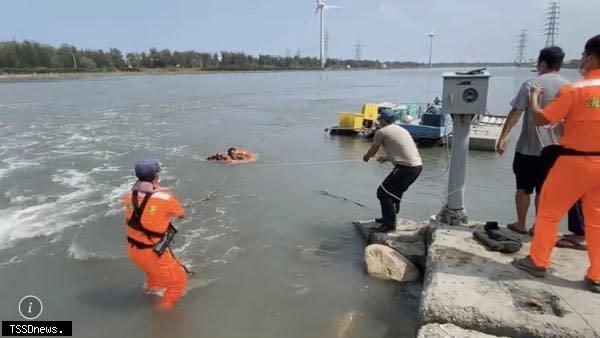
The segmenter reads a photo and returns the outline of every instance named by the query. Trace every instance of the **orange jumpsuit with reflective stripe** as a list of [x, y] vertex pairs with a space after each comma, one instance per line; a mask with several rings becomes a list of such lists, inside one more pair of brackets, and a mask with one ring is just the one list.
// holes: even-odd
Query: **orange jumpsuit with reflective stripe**
[[[550, 171], [542, 189], [535, 224], [535, 231], [530, 250], [530, 255], [534, 264], [540, 267], [546, 267], [550, 265], [551, 254], [556, 242], [559, 222], [573, 204], [581, 198], [585, 223], [585, 234], [590, 262], [586, 277], [593, 281], [600, 281], [600, 156], [560, 156]], [[600, 152], [600, 70], [594, 70], [586, 75], [584, 80], [575, 82], [562, 88], [558, 96], [541, 112], [552, 124], [564, 120], [564, 134], [559, 143], [567, 148], [588, 152]]]
[[[128, 243], [128, 254], [131, 260], [145, 272], [148, 290], [167, 289], [157, 307], [162, 310], [167, 310], [173, 307], [182, 296], [187, 283], [187, 277], [183, 268], [169, 250], [165, 251], [160, 257], [152, 248], [146, 248], [140, 249]], [[171, 217], [184, 217], [184, 211], [180, 203], [172, 193], [164, 191], [160, 191], [152, 194], [148, 201], [141, 218], [141, 222], [144, 228], [155, 232], [166, 233]], [[154, 244], [160, 240], [157, 238], [150, 238], [142, 232], [126, 225], [126, 236], [145, 244]], [[132, 192], [125, 194], [124, 202], [126, 207], [126, 221], [130, 219], [133, 213]], [[138, 206], [142, 203], [145, 194], [140, 192], [138, 196]]]

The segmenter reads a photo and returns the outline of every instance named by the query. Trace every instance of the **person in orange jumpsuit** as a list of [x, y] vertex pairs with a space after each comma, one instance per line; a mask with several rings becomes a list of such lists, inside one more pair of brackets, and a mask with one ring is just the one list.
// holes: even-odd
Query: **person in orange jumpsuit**
[[126, 223], [126, 233], [128, 244], [128, 255], [133, 262], [145, 272], [148, 292], [155, 293], [164, 289], [164, 294], [157, 306], [157, 310], [170, 310], [174, 307], [183, 294], [187, 283], [186, 271], [173, 255], [170, 249], [160, 254], [153, 249], [165, 234], [170, 224], [170, 219], [175, 217], [180, 219], [184, 217], [184, 209], [174, 194], [158, 187], [160, 167], [159, 162], [155, 160], [143, 160], [137, 162], [135, 166], [135, 172], [138, 179], [131, 191], [126, 194], [124, 198]]
[[555, 151], [556, 159], [542, 188], [536, 220], [536, 227], [528, 257], [513, 260], [513, 265], [537, 277], [545, 276], [546, 269], [550, 264], [551, 254], [556, 242], [559, 222], [575, 202], [581, 199], [585, 220], [585, 234], [590, 265], [585, 278], [588, 287], [592, 292], [600, 293], [600, 34], [588, 40], [585, 46], [580, 65], [580, 72], [585, 76], [583, 80], [564, 86], [557, 97], [542, 112], [539, 106], [539, 98], [542, 88], [535, 86], [531, 89], [530, 105], [535, 123], [539, 126], [564, 121], [564, 133], [560, 141], [561, 146]]

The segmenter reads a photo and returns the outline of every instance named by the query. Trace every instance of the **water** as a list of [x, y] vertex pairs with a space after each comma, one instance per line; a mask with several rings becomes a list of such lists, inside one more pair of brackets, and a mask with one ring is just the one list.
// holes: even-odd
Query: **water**
[[[373, 280], [364, 273], [362, 242], [350, 224], [350, 220], [374, 218], [379, 212], [374, 190], [391, 167], [359, 161], [370, 144], [362, 140], [328, 136], [323, 129], [336, 123], [337, 111], [358, 111], [364, 102], [425, 102], [440, 94], [442, 70], [265, 73], [123, 77], [61, 81], [8, 82], [0, 84], [0, 210], [0, 276], [2, 281], [0, 318], [18, 320], [17, 302], [28, 293], [40, 297], [45, 305], [41, 320], [73, 320], [74, 337], [336, 337], [409, 337], [414, 335], [419, 286], [405, 286]], [[151, 312], [151, 298], [141, 295], [143, 275], [126, 259], [121, 197], [133, 182], [132, 167], [136, 158], [157, 157], [164, 165], [162, 185], [172, 188], [182, 201], [200, 199], [215, 190], [218, 197], [189, 208], [187, 218], [178, 224], [181, 231], [174, 247], [181, 260], [203, 270], [194, 278], [178, 312], [158, 318]], [[492, 153], [470, 152], [466, 207], [471, 218], [514, 221], [512, 150], [502, 157]], [[438, 212], [445, 200], [447, 148], [422, 149], [425, 166], [422, 176], [405, 196], [400, 216], [421, 221]], [[526, 69], [493, 69], [488, 104], [490, 112], [503, 114], [520, 83], [533, 75]], [[202, 159], [234, 144], [257, 152], [258, 164], [247, 166], [224, 166], [207, 163]], [[320, 189], [364, 203], [367, 208], [319, 194]], [[577, 73], [566, 70], [567, 77], [574, 79]]]

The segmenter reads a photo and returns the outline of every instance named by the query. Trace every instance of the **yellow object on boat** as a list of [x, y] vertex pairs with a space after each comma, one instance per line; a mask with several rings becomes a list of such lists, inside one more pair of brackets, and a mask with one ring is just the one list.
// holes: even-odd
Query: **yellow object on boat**
[[377, 120], [378, 116], [378, 104], [370, 103], [368, 103], [362, 106], [362, 114], [365, 120], [369, 121], [373, 121]]
[[346, 129], [362, 130], [364, 118], [363, 114], [343, 112], [338, 114], [338, 120], [339, 128]]

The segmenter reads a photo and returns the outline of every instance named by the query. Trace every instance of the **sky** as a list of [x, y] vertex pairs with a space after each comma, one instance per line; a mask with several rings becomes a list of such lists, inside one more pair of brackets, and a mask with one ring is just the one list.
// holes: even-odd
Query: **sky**
[[[0, 40], [32, 40], [56, 45], [67, 43], [82, 48], [101, 49], [118, 48], [123, 52], [145, 51], [150, 48], [215, 52], [222, 51], [238, 51], [254, 54], [294, 55], [298, 51], [304, 56], [319, 56], [319, 17], [314, 15], [316, 0], [86, 0], [14, 0], [3, 2], [0, 24]], [[527, 58], [536, 58], [539, 49], [545, 47], [544, 24], [547, 0], [324, 0], [327, 4], [342, 7], [326, 11], [326, 25], [329, 35], [329, 58], [354, 58], [357, 41], [361, 42], [362, 58], [386, 61], [408, 61], [427, 62], [429, 50], [429, 39], [425, 34], [431, 31], [435, 33], [433, 48], [433, 61], [511, 61], [515, 60], [518, 35], [523, 28], [528, 30]], [[562, 0], [558, 45], [564, 49], [568, 59], [579, 57], [586, 39], [600, 33], [600, 0]]]

